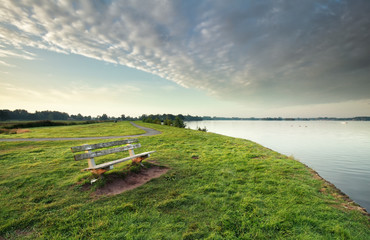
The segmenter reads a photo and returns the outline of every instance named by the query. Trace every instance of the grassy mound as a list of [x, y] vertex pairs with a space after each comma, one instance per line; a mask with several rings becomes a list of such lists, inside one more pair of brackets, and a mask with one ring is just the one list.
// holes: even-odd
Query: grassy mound
[[[204, 132], [158, 125], [139, 123], [158, 130], [163, 134], [138, 139], [143, 147], [136, 153], [153, 150], [157, 151], [148, 160], [171, 169], [167, 173], [135, 189], [113, 196], [97, 196], [93, 193], [107, 182], [98, 181], [87, 190], [83, 188], [91, 179], [91, 173], [82, 173], [78, 170], [87, 167], [86, 161], [75, 162], [70, 147], [86, 143], [82, 141], [41, 142], [0, 142], [0, 193], [0, 236], [7, 238], [22, 239], [370, 239], [369, 217], [349, 207], [349, 203], [337, 197], [337, 191], [322, 180], [314, 178], [310, 170], [301, 163], [249, 141]], [[129, 167], [123, 163], [107, 174], [118, 174]], [[90, 143], [103, 142], [99, 140], [85, 142]]]

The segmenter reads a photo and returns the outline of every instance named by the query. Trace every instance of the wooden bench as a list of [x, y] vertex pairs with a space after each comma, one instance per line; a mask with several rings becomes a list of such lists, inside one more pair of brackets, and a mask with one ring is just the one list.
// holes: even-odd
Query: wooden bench
[[[127, 139], [117, 141], [94, 144], [89, 145], [87, 144], [80, 146], [70, 147], [73, 153], [80, 152], [84, 151], [86, 153], [82, 153], [74, 155], [74, 159], [77, 161], [78, 160], [88, 159], [88, 168], [83, 169], [80, 171], [90, 171], [94, 173], [99, 175], [109, 170], [113, 169], [113, 165], [126, 161], [131, 160], [134, 162], [142, 164], [141, 163], [142, 160], [149, 157], [151, 153], [154, 153], [155, 151], [146, 152], [138, 154], [135, 154], [133, 149], [141, 147], [140, 143], [134, 144], [130, 144], [138, 141], [138, 139]], [[129, 151], [130, 156], [112, 161], [96, 165], [94, 158], [114, 153], [121, 152], [123, 151]], [[122, 147], [110, 148], [114, 146], [120, 146]], [[92, 151], [92, 150], [100, 149], [97, 151]]]

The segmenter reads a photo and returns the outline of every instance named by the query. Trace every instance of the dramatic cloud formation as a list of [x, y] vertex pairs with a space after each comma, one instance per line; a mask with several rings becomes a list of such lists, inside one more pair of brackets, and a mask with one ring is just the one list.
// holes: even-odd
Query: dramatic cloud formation
[[63, 1], [10, 1], [3, 1], [0, 10], [0, 56], [4, 57], [0, 64], [13, 67], [3, 59], [8, 56], [17, 57], [33, 60], [36, 56], [32, 52], [32, 48], [45, 49], [66, 54], [73, 53], [111, 63], [123, 65], [154, 74], [183, 86], [205, 90], [211, 94], [224, 99], [281, 106], [290, 105], [337, 102], [370, 98], [370, 0], [284, 1], [191, 1]]

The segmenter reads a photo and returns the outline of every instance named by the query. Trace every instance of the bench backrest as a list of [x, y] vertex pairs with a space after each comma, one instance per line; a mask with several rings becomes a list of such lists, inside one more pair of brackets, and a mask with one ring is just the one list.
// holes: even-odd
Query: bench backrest
[[[136, 148], [141, 147], [140, 143], [136, 144], [132, 144], [130, 143], [138, 142], [138, 139], [125, 139], [127, 140], [122, 140], [110, 142], [87, 145], [71, 147], [72, 152], [78, 152], [85, 151], [85, 153], [80, 154], [76, 154], [74, 157], [75, 160], [91, 159], [92, 158], [102, 156], [113, 153], [121, 152], [122, 151], [131, 150]], [[127, 146], [112, 148], [107, 149], [98, 151], [90, 151], [95, 149], [106, 148], [116, 146], [125, 145], [123, 144], [128, 144]]]

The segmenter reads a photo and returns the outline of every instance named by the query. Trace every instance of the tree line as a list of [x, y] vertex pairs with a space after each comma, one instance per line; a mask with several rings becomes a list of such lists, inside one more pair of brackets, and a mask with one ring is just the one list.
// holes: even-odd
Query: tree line
[[191, 121], [214, 120], [245, 120], [256, 121], [260, 120], [269, 121], [287, 121], [302, 120], [306, 121], [315, 120], [347, 121], [370, 121], [370, 116], [360, 116], [349, 118], [320, 117], [316, 118], [288, 118], [274, 117], [258, 118], [250, 117], [252, 118], [226, 117], [218, 117], [202, 116], [204, 117], [187, 115], [178, 114], [180, 115], [166, 114], [149, 114], [151, 115], [144, 114], [138, 117], [133, 117], [122, 114], [119, 117], [109, 116], [106, 114], [99, 115], [95, 117], [89, 116], [83, 116], [82, 114], [72, 115], [64, 112], [54, 111], [37, 111], [34, 113], [30, 113], [26, 110], [21, 109], [17, 109], [13, 111], [5, 109], [0, 110], [0, 121], [19, 120], [26, 120], [30, 121], [39, 120], [63, 120], [86, 121], [96, 120], [99, 121], [105, 121], [110, 120], [115, 121], [124, 120], [133, 121], [137, 120], [154, 121], [159, 121], [167, 125], [171, 120], [171, 124], [175, 121], [176, 117], [183, 121]]
[[110, 117], [106, 114], [99, 115], [95, 117], [89, 116], [84, 116], [80, 113], [76, 115], [70, 114], [64, 112], [54, 111], [36, 111], [35, 113], [31, 113], [26, 110], [22, 109], [17, 109], [13, 111], [5, 109], [2, 110], [0, 110], [0, 121], [17, 120], [27, 120], [31, 121], [36, 120], [72, 120], [79, 121], [102, 120], [102, 121], [109, 120], [120, 120], [123, 116], [124, 120], [134, 120], [136, 119], [129, 116], [122, 115], [119, 117]]
[[186, 126], [186, 124], [184, 122], [185, 117], [184, 116], [180, 114], [181, 115], [178, 115], [173, 118], [168, 117], [168, 116], [163, 120], [162, 121], [159, 117], [155, 118], [150, 117], [145, 117], [142, 119], [143, 121], [144, 122], [158, 124], [162, 125], [161, 124], [165, 125], [172, 126], [180, 128], [185, 128]]

